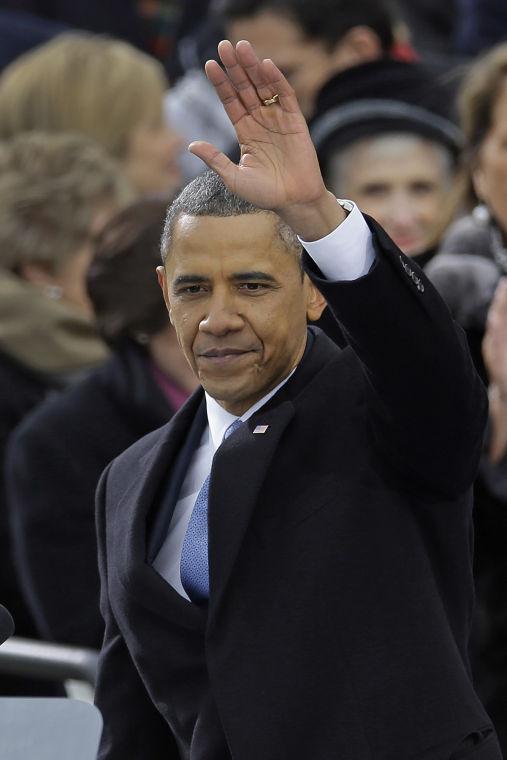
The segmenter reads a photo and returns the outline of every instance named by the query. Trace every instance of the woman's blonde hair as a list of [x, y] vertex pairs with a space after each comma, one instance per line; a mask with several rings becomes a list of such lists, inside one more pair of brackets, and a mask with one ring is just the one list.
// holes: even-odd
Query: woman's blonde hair
[[129, 139], [136, 127], [145, 122], [157, 124], [162, 118], [162, 97], [167, 84], [162, 66], [156, 61], [125, 42], [85, 33], [75, 32], [61, 34], [49, 42], [21, 56], [6, 68], [0, 78], [0, 138], [9, 138], [21, 132], [31, 131], [83, 133], [103, 145], [111, 155], [122, 160], [128, 149]]
[[4, 142], [0, 142], [0, 268], [16, 271], [24, 264], [37, 262], [55, 274], [85, 243], [92, 242], [94, 221], [98, 214], [106, 210], [112, 212], [125, 206], [132, 198], [131, 191], [115, 159], [93, 140], [81, 134], [62, 134], [26, 133]]
[[493, 112], [504, 85], [507, 81], [507, 44], [503, 43], [493, 48], [472, 63], [467, 70], [460, 87], [457, 100], [459, 117], [464, 139], [464, 148], [461, 158], [458, 185], [453, 200], [455, 215], [460, 212], [469, 212], [477, 203], [478, 199], [475, 192], [472, 176], [477, 164], [479, 151], [493, 123]]
[[474, 151], [478, 149], [492, 126], [493, 112], [500, 94], [507, 79], [507, 43], [499, 45], [492, 49], [472, 64], [462, 83], [458, 99], [458, 107], [467, 150]]

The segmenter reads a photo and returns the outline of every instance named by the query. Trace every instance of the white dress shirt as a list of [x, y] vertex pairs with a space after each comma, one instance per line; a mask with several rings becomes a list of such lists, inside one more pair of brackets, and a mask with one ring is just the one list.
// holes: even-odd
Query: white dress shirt
[[[166, 538], [152, 565], [162, 577], [172, 585], [179, 594], [188, 599], [180, 579], [180, 565], [183, 542], [197, 496], [211, 469], [214, 454], [222, 442], [226, 431], [237, 418], [245, 421], [266, 403], [287, 381], [295, 370], [295, 367], [284, 380], [238, 418], [221, 407], [216, 400], [205, 393], [208, 424], [204, 431], [199, 445], [193, 455], [176, 504]], [[333, 231], [325, 237], [314, 242], [300, 241], [326, 278], [330, 280], [354, 280], [368, 273], [375, 259], [371, 233], [359, 209], [351, 201], [339, 201], [348, 213], [345, 220]]]
[[211, 469], [214, 454], [223, 441], [226, 430], [238, 419], [245, 421], [259, 409], [284, 385], [295, 370], [295, 368], [285, 379], [249, 409], [239, 418], [225, 410], [219, 403], [205, 392], [205, 396], [208, 424], [204, 431], [199, 444], [193, 455], [178, 498], [170, 524], [167, 537], [153, 563], [153, 567], [185, 598], [189, 598], [182, 585], [180, 575], [181, 554], [186, 531], [197, 496]]

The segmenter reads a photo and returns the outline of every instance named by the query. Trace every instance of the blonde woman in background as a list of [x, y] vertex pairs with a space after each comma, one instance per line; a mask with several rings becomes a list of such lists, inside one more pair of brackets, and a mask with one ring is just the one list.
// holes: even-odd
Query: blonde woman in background
[[78, 132], [95, 139], [119, 162], [134, 190], [140, 195], [160, 195], [169, 197], [181, 182], [178, 159], [182, 146], [179, 136], [167, 126], [163, 113], [163, 97], [168, 85], [163, 68], [157, 61], [125, 42], [80, 32], [61, 34], [49, 42], [21, 56], [5, 69], [0, 78], [0, 138], [9, 138], [23, 132], [37, 130], [51, 133]]
[[[128, 200], [130, 193], [122, 173], [113, 159], [91, 139], [80, 135], [48, 135], [31, 133], [0, 144], [0, 466], [2, 470], [5, 448], [12, 430], [48, 393], [60, 388], [79, 375], [104, 361], [109, 354], [94, 325], [85, 285], [85, 275], [94, 250], [95, 236], [109, 218]], [[36, 633], [15, 576], [7, 523], [3, 477], [0, 475], [0, 600], [12, 611], [18, 635], [32, 637]], [[48, 693], [48, 684], [1, 676], [0, 695], [31, 695]]]

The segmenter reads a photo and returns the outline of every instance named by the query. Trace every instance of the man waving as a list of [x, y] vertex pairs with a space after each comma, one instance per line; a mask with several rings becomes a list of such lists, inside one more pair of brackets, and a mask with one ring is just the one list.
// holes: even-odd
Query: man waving
[[[162, 244], [163, 265], [157, 272], [180, 344], [202, 385], [169, 424], [136, 443], [106, 469], [98, 489], [97, 510], [103, 613], [107, 625], [96, 697], [105, 722], [100, 757], [104, 760], [183, 758], [191, 760], [382, 760], [460, 758], [501, 760], [496, 735], [472, 687], [467, 655], [471, 602], [471, 495], [486, 414], [486, 399], [465, 347], [442, 302], [420, 270], [402, 255], [378, 225], [347, 201], [338, 202], [324, 186], [307, 127], [290, 86], [271, 60], [259, 61], [248, 41], [219, 45], [220, 63], [209, 61], [205, 69], [236, 130], [242, 153], [237, 166], [206, 142], [189, 146], [212, 169], [187, 186], [169, 208]], [[327, 301], [349, 344], [342, 350], [306, 321], [318, 319]]]

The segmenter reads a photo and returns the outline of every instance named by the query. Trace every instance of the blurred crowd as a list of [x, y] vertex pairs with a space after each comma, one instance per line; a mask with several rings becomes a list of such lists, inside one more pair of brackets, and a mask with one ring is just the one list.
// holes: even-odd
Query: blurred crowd
[[[0, 2], [0, 492], [0, 602], [12, 611], [18, 635], [99, 649], [102, 637], [94, 519], [94, 491], [104, 466], [137, 439], [168, 421], [197, 385], [180, 351], [156, 279], [160, 236], [167, 205], [182, 186], [205, 168], [185, 147], [194, 139], [206, 139], [237, 160], [235, 136], [202, 70], [220, 38], [251, 40], [260, 57], [271, 57], [291, 82], [308, 122], [327, 185], [338, 197], [351, 199], [382, 225], [395, 242], [433, 281], [466, 334], [474, 362], [490, 393], [490, 421], [475, 493], [475, 571], [477, 599], [470, 659], [475, 682], [507, 753], [507, 284], [507, 6], [503, 0], [399, 0], [214, 0], [111, 2]], [[61, 684], [0, 675], [0, 695], [63, 694]], [[339, 342], [342, 336], [325, 314], [321, 324]]]

